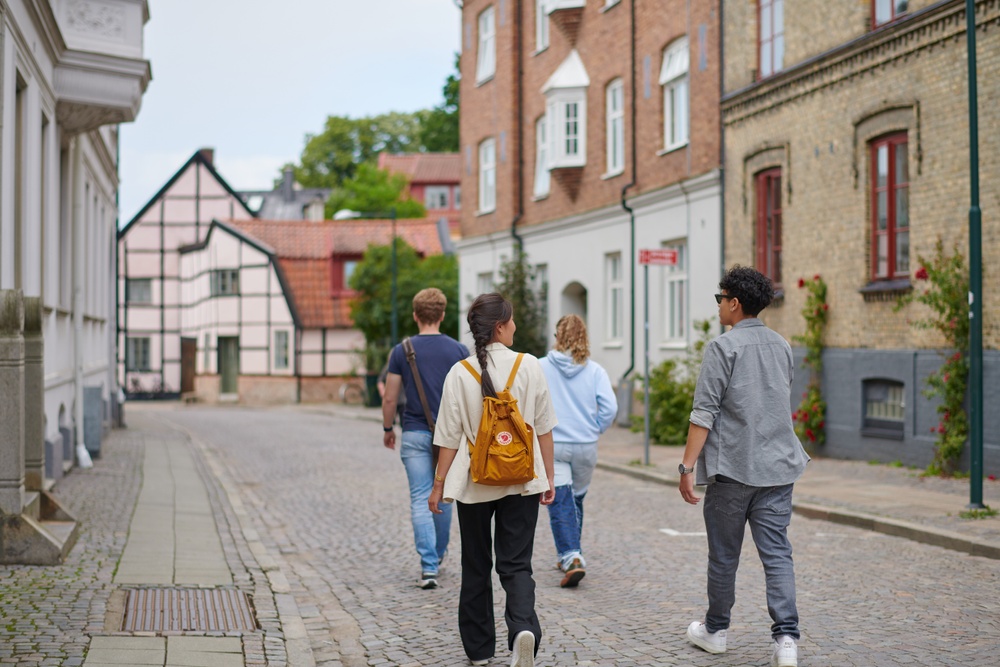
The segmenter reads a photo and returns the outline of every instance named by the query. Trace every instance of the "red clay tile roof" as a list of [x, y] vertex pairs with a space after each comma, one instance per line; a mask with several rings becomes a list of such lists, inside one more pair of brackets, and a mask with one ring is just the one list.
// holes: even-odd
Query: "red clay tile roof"
[[458, 184], [461, 179], [461, 157], [459, 153], [432, 153], [394, 154], [380, 153], [378, 168], [407, 175], [411, 183], [428, 184]]
[[[331, 293], [331, 257], [335, 255], [357, 256], [363, 254], [369, 245], [388, 245], [393, 237], [391, 220], [359, 220], [314, 222], [306, 221], [270, 221], [253, 219], [249, 220], [235, 220], [228, 223], [243, 233], [273, 249], [290, 293], [290, 297], [303, 328], [350, 328], [353, 324], [349, 315], [350, 297]], [[442, 250], [436, 223], [428, 220], [399, 220], [396, 225], [398, 237], [411, 245], [422, 255], [440, 254]]]

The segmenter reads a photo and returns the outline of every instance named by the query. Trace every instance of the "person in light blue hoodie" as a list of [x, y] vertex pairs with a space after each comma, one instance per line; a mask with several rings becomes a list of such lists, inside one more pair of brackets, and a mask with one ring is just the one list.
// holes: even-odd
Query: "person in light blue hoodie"
[[549, 508], [550, 522], [560, 567], [564, 574], [560, 587], [576, 587], [585, 575], [586, 564], [580, 547], [583, 521], [583, 501], [589, 487], [597, 460], [597, 438], [610, 427], [617, 413], [617, 400], [607, 372], [597, 363], [589, 359], [589, 345], [586, 325], [578, 315], [566, 315], [556, 325], [556, 348], [541, 360], [558, 421], [553, 431], [556, 498]]

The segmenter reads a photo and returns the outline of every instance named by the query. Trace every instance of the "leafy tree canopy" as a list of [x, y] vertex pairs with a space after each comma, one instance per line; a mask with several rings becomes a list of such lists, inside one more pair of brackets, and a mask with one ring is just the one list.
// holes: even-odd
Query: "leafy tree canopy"
[[420, 112], [420, 140], [426, 150], [434, 152], [456, 152], [460, 150], [459, 133], [459, 54], [455, 55], [455, 72], [447, 77], [443, 90], [444, 102], [430, 110]]
[[361, 212], [386, 212], [395, 206], [398, 218], [423, 218], [427, 212], [421, 203], [409, 198], [406, 194], [408, 182], [404, 174], [391, 174], [366, 162], [358, 166], [355, 176], [343, 182], [341, 186], [333, 190], [326, 204], [326, 217], [331, 220], [337, 211], [345, 209]]

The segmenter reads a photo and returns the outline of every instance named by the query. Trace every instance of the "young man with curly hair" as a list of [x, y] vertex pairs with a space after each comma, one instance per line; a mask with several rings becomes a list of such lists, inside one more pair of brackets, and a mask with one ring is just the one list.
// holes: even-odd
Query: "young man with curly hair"
[[680, 467], [680, 492], [686, 503], [697, 504], [701, 498], [694, 493], [695, 484], [707, 486], [703, 511], [708, 539], [708, 609], [703, 621], [692, 622], [687, 631], [688, 640], [709, 653], [725, 653], [731, 610], [735, 602], [735, 581], [747, 522], [764, 567], [768, 610], [772, 619], [772, 667], [797, 667], [797, 644], [799, 633], [792, 551], [787, 532], [790, 519], [793, 483], [801, 476], [809, 459], [795, 435], [791, 417], [791, 386], [794, 363], [789, 342], [763, 324], [757, 316], [775, 296], [771, 280], [752, 268], [734, 266], [723, 275], [717, 300], [721, 325], [733, 327], [708, 344], [697, 384], [686, 447]]

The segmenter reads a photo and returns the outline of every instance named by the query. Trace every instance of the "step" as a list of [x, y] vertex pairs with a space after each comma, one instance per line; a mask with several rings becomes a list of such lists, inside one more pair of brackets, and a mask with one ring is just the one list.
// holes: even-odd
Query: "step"
[[24, 501], [21, 514], [35, 519], [39, 519], [42, 513], [41, 506], [41, 494], [37, 492], [25, 492], [23, 496]]

